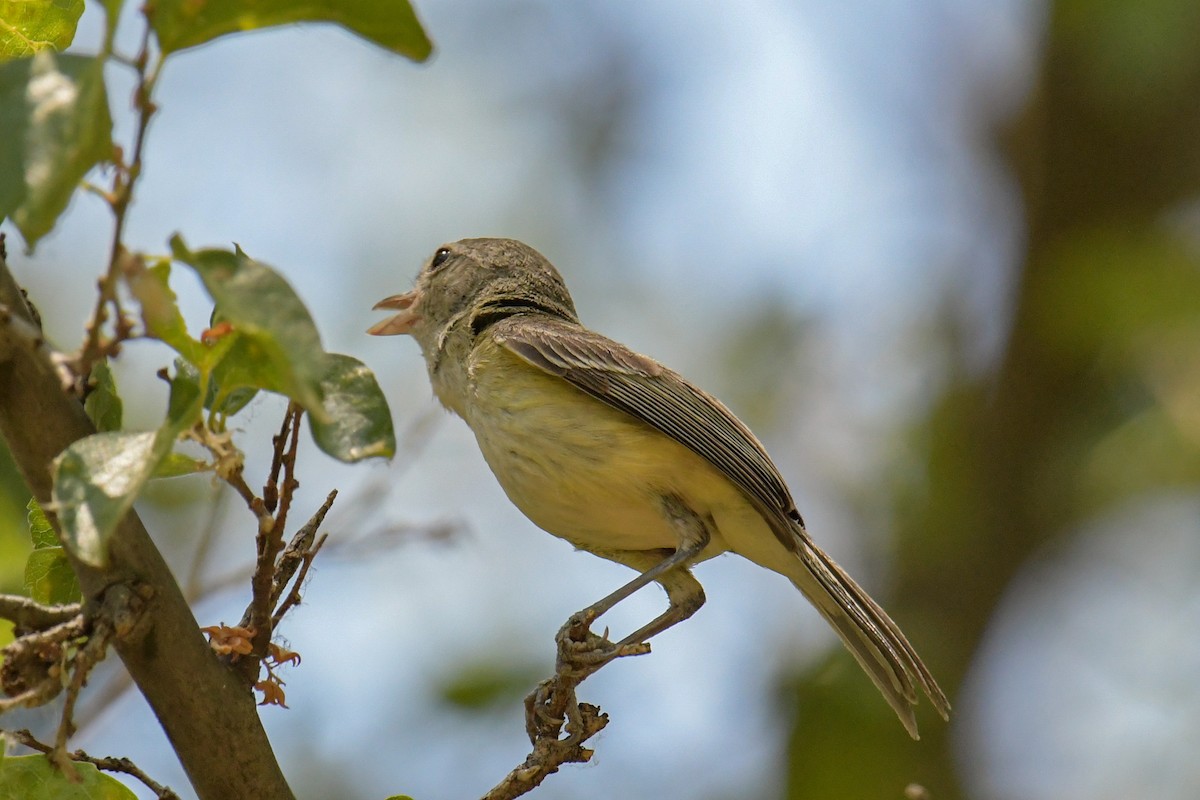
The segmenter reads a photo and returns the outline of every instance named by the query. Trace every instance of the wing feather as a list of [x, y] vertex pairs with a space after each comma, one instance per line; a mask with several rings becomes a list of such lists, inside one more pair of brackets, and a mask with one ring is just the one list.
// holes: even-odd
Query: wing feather
[[490, 330], [496, 341], [527, 362], [562, 379], [599, 400], [642, 421], [684, 445], [716, 467], [748, 496], [787, 548], [797, 553], [801, 545], [793, 524], [801, 521], [787, 486], [761, 444], [743, 423], [715, 398], [653, 360], [572, 322], [552, 318], [521, 316], [499, 322]]

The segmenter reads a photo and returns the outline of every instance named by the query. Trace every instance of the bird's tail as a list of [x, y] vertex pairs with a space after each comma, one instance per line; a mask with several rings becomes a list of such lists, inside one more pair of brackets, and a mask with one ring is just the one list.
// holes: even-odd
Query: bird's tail
[[913, 707], [918, 701], [917, 686], [921, 689], [942, 717], [948, 719], [950, 705], [945, 695], [897, 625], [877, 603], [831, 558], [805, 536], [801, 546], [799, 562], [789, 576], [798, 588], [830, 624], [896, 713], [909, 734], [915, 739], [919, 738]]

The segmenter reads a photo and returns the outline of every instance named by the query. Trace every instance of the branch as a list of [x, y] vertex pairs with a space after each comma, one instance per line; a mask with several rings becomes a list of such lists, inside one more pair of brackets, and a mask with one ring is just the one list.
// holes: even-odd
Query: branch
[[[117, 292], [117, 284], [128, 255], [123, 243], [123, 234], [128, 210], [133, 197], [133, 188], [141, 174], [143, 149], [148, 126], [157, 108], [151, 98], [163, 60], [160, 55], [150, 66], [150, 46], [151, 28], [148, 23], [144, 29], [140, 49], [133, 63], [138, 80], [134, 95], [134, 105], [137, 112], [137, 122], [129, 163], [125, 165], [118, 149], [114, 157], [115, 165], [112, 188], [106, 195], [114, 216], [114, 225], [106, 274], [99, 280], [96, 304], [87, 327], [87, 333], [79, 352], [69, 363], [75, 378], [75, 388], [82, 396], [86, 389], [87, 377], [96, 361], [119, 352], [120, 343], [130, 335], [132, 325], [121, 308]], [[106, 343], [102, 336], [110, 305], [114, 316], [114, 337]]]
[[76, 603], [64, 605], [41, 605], [27, 597], [14, 595], [0, 595], [0, 618], [9, 619], [14, 625], [14, 629], [19, 632], [24, 630], [43, 629], [69, 620], [80, 613], [80, 605]]
[[[608, 717], [597, 706], [578, 702], [575, 689], [587, 677], [616, 658], [646, 654], [651, 650], [646, 643], [625, 645], [615, 649], [605, 640], [590, 631], [591, 618], [577, 614], [568, 620], [557, 633], [558, 654], [555, 675], [544, 681], [526, 699], [526, 724], [533, 748], [525, 760], [484, 796], [481, 800], [510, 800], [530, 792], [566, 763], [586, 763], [594, 752], [582, 745], [608, 724]], [[589, 662], [588, 653], [604, 653], [603, 659]], [[564, 728], [567, 736], [560, 736]]]
[[[172, 574], [134, 510], [129, 512], [112, 535], [109, 566], [97, 569], [70, 557], [85, 599], [94, 599], [118, 583], [147, 596], [146, 609], [138, 624], [114, 638], [114, 648], [161, 723], [201, 800], [235, 797], [292, 798], [260, 722], [248, 685], [235, 679], [210, 650]], [[63, 393], [55, 366], [43, 349], [35, 348], [10, 325], [0, 323], [0, 432], [25, 481], [59, 533], [58, 519], [51, 513], [51, 462], [64, 448], [95, 431], [78, 400]], [[0, 253], [0, 305], [6, 306], [13, 318], [33, 324], [29, 310]]]
[[[159, 800], [180, 800], [178, 795], [169, 788], [156, 782], [127, 758], [103, 757], [92, 757], [80, 749], [67, 756], [73, 761], [92, 764], [101, 770], [128, 774], [141, 782], [153, 791]], [[54, 753], [54, 748], [37, 740], [28, 729], [20, 729], [9, 734], [17, 743], [33, 750], [50, 755]]]

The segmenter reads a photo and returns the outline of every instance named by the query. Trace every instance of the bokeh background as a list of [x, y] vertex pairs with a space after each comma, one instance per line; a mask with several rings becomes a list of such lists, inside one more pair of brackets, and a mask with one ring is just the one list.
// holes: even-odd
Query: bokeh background
[[[902, 798], [917, 783], [936, 800], [1192, 799], [1200, 795], [1200, 587], [1200, 5], [1186, 0], [1120, 4], [1093, 0], [618, 2], [427, 0], [416, 5], [439, 50], [428, 65], [414, 66], [332, 27], [293, 28], [226, 38], [173, 58], [164, 75], [128, 239], [155, 252], [178, 229], [192, 245], [238, 244], [284, 272], [314, 313], [328, 348], [365, 359], [386, 387], [402, 442], [394, 462], [342, 467], [308, 446], [300, 461], [301, 514], [336, 486], [343, 492], [326, 525], [333, 537], [283, 635], [305, 660], [285, 673], [289, 708], [262, 711], [281, 762], [301, 798], [461, 798], [481, 795], [526, 755], [520, 697], [552, 668], [552, 636], [566, 616], [628, 579], [628, 573], [540, 533], [505, 501], [463, 424], [436, 409], [414, 343], [365, 337], [376, 299], [408, 288], [421, 261], [443, 241], [478, 235], [518, 236], [539, 248], [566, 274], [585, 322], [675, 367], [726, 400], [762, 437], [788, 479], [814, 535], [893, 612], [950, 695], [956, 712], [949, 726], [924, 708], [921, 742], [911, 742], [869, 683], [787, 581], [728, 556], [698, 568], [710, 602], [694, 619], [655, 640], [653, 655], [611, 665], [582, 687], [612, 718], [591, 765], [566, 768], [538, 790], [542, 798]], [[229, 493], [202, 477], [157, 483], [139, 509], [196, 600], [201, 624], [236, 621], [246, 602], [254, 523]], [[100, 201], [83, 195], [34, 255], [23, 254], [10, 228], [11, 261], [61, 346], [79, 341], [111, 227]], [[125, 689], [115, 660], [93, 681], [79, 747], [128, 757], [188, 797], [187, 784], [141, 696]], [[170, 361], [165, 349], [133, 343], [117, 367], [131, 427], [155, 428], [166, 404], [154, 370]], [[0, 583], [18, 591], [25, 556], [24, 495], [7, 468], [0, 520]], [[239, 418], [250, 476], [266, 477], [264, 454], [283, 405], [268, 398]], [[612, 613], [613, 632], [632, 629], [663, 607], [652, 589]], [[208, 315], [203, 290], [182, 270], [173, 277], [196, 331]], [[128, 74], [109, 74], [118, 134], [129, 137]], [[76, 47], [98, 41], [102, 15], [89, 6]]]

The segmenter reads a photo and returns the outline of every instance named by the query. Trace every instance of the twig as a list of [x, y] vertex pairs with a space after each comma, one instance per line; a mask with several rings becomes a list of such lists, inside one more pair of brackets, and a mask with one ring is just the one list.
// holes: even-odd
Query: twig
[[87, 625], [81, 613], [71, 618], [41, 630], [36, 630], [18, 637], [3, 649], [3, 690], [7, 697], [0, 697], [0, 713], [19, 707], [36, 707], [47, 703], [62, 691], [62, 672], [66, 667], [68, 647], [87, 633]]
[[278, 509], [273, 518], [267, 510], [265, 501], [255, 498], [269, 522], [265, 524], [261, 515], [256, 545], [256, 565], [251, 581], [252, 596], [244, 627], [254, 631], [252, 655], [241, 661], [239, 666], [247, 679], [253, 681], [257, 675], [260, 661], [266, 653], [273, 634], [271, 598], [275, 580], [277, 560], [283, 547], [283, 533], [294, 492], [299, 485], [294, 476], [302, 409], [292, 401], [286, 410], [282, 429], [275, 441], [276, 460], [282, 465], [283, 479], [279, 494]]
[[291, 422], [291, 402], [285, 414], [279, 433], [272, 438], [273, 450], [272, 462], [267, 482], [264, 486], [263, 497], [267, 509], [274, 513], [277, 507], [279, 498], [279, 475], [284, 459], [284, 450]]
[[[123, 164], [119, 150], [113, 155], [116, 163], [109, 200], [115, 218], [107, 270], [98, 283], [97, 301], [89, 322], [85, 338], [78, 354], [71, 361], [75, 390], [82, 396], [92, 366], [99, 360], [118, 352], [120, 345], [132, 332], [132, 322], [125, 316], [117, 296], [117, 282], [128, 254], [122, 240], [128, 211], [133, 197], [133, 188], [142, 171], [142, 158], [146, 132], [157, 107], [151, 98], [162, 63], [161, 57], [150, 67], [150, 25], [144, 29], [140, 48], [133, 64], [139, 78], [134, 93], [134, 105], [137, 112], [137, 122], [128, 164]], [[110, 305], [114, 316], [114, 331], [112, 340], [104, 343], [102, 336]]]
[[[47, 702], [65, 688], [65, 700], [50, 757], [59, 768], [70, 775], [73, 768], [65, 746], [75, 729], [73, 718], [78, 697], [94, 666], [105, 657], [110, 643], [133, 630], [144, 611], [146, 597], [136, 589], [117, 582], [104, 591], [97, 604], [89, 605], [86, 616], [75, 607], [76, 615], [57, 624], [22, 635], [4, 648], [4, 691], [15, 696], [0, 703], [0, 711], [16, 705], [32, 705]], [[37, 607], [33, 608], [45, 618], [64, 610], [60, 608]], [[29, 612], [28, 604], [19, 610]]]
[[[285, 414], [285, 429], [290, 418], [290, 440], [287, 448], [282, 457], [283, 475], [283, 482], [280, 494], [278, 511], [276, 518], [278, 525], [278, 530], [282, 532], [285, 528], [290, 507], [295, 491], [301, 485], [294, 477], [295, 465], [297, 454], [301, 419], [303, 412], [303, 408], [293, 401], [291, 401]], [[282, 547], [282, 535], [277, 542]]]
[[[336, 489], [330, 492], [322, 505], [309, 520], [294, 536], [279, 560], [269, 601], [271, 609], [276, 608], [280, 597], [298, 566], [305, 561], [310, 562], [325, 541], [324, 535], [314, 548], [313, 543], [318, 529], [323, 522], [338, 494]], [[309, 568], [305, 564], [304, 573]]]
[[[581, 646], [603, 645], [608, 643], [589, 631], [590, 619], [575, 615], [564, 624], [557, 634], [558, 652], [555, 675], [543, 682], [526, 699], [527, 729], [534, 747], [525, 760], [484, 796], [481, 800], [510, 800], [530, 792], [566, 763], [586, 763], [594, 753], [582, 744], [608, 725], [608, 717], [597, 706], [578, 702], [575, 689], [584, 679], [616, 658], [649, 653], [649, 645], [643, 643], [623, 646], [612, 651], [605, 659], [584, 665], [573, 655], [579, 652]], [[560, 737], [564, 727], [567, 736]]]
[[63, 605], [42, 605], [26, 597], [0, 594], [0, 617], [12, 621], [16, 631], [43, 629], [69, 620], [79, 615], [81, 608], [79, 603]]
[[[73, 761], [92, 764], [100, 770], [127, 774], [143, 783], [161, 800], [180, 800], [179, 796], [170, 789], [154, 781], [128, 758], [106, 757], [92, 757], [82, 750], [77, 750], [67, 756]], [[53, 754], [54, 748], [41, 742], [26, 728], [8, 733], [18, 744], [48, 755]]]
[[293, 584], [290, 592], [275, 612], [272, 618], [272, 627], [277, 627], [285, 614], [301, 601], [300, 591], [309, 570], [316, 556], [329, 537], [323, 534], [313, 547], [303, 554], [299, 574]]

